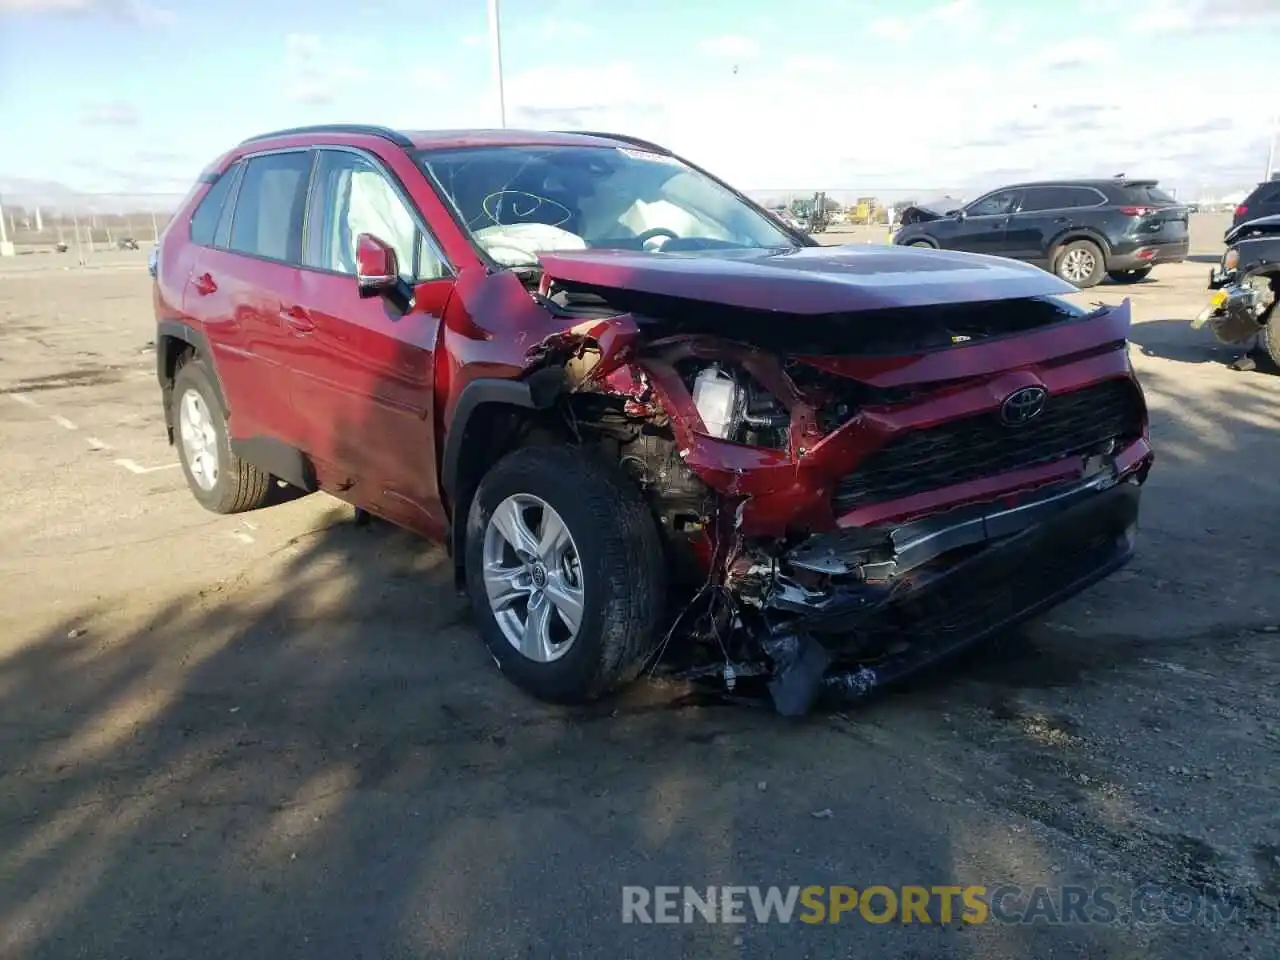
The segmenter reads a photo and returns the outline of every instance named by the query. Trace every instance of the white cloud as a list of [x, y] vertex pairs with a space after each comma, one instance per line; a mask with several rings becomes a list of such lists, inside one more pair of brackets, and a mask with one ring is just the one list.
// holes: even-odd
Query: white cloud
[[349, 54], [344, 47], [332, 48], [316, 35], [292, 33], [285, 37], [285, 76], [284, 95], [287, 100], [304, 105], [323, 105], [333, 102], [342, 86], [365, 78], [368, 74], [364, 68], [343, 61]]
[[834, 57], [823, 55], [801, 55], [784, 58], [781, 64], [782, 72], [792, 75], [815, 77], [829, 77], [840, 73], [844, 67], [842, 61]]
[[984, 25], [985, 19], [981, 10], [973, 0], [945, 0], [912, 16], [891, 15], [874, 20], [868, 28], [871, 35], [880, 39], [898, 42], [905, 42], [927, 34], [945, 34], [951, 36], [969, 36], [975, 33]]
[[487, 34], [466, 34], [462, 39], [462, 43], [466, 46], [479, 46], [487, 43]]
[[904, 41], [909, 40], [916, 33], [917, 23], [899, 17], [885, 17], [872, 22], [868, 31], [874, 36], [885, 40]]
[[410, 79], [418, 90], [425, 93], [441, 93], [451, 88], [452, 84], [450, 74], [446, 71], [439, 68], [428, 66], [421, 66], [412, 69], [409, 73]]
[[1274, 0], [1145, 0], [1129, 10], [1124, 25], [1132, 32], [1177, 32], [1223, 30], [1256, 27], [1280, 26], [1280, 5]]
[[1115, 59], [1117, 50], [1110, 43], [1095, 37], [1079, 37], [1049, 46], [1036, 56], [1045, 69], [1057, 71], [1099, 65]]
[[699, 44], [699, 48], [703, 53], [713, 56], [729, 59], [748, 59], [757, 56], [760, 51], [759, 43], [751, 38], [738, 35], [724, 35], [704, 40]]
[[566, 18], [549, 18], [541, 23], [538, 30], [541, 39], [548, 41], [572, 41], [583, 40], [593, 35], [593, 29], [579, 21]]
[[144, 0], [0, 0], [0, 14], [11, 14], [81, 16], [99, 13], [144, 26], [164, 26], [176, 21], [175, 15], [169, 9], [154, 5]]
[[128, 102], [118, 100], [92, 102], [83, 104], [81, 110], [82, 121], [90, 125], [125, 127], [134, 126], [138, 123], [138, 115], [135, 107]]
[[[1115, 89], [1141, 89], [1149, 79], [1145, 63], [1117, 55], [1103, 35], [1021, 43], [992, 59], [987, 44], [967, 55], [962, 45], [945, 70], [919, 71], [910, 85], [898, 79], [912, 54], [907, 48], [892, 71], [834, 53], [758, 59], [753, 69], [730, 75], [713, 66], [699, 83], [663, 81], [661, 75], [627, 62], [567, 67], [549, 64], [508, 79], [508, 112], [520, 125], [624, 131], [665, 144], [747, 189], [827, 189], [959, 192], [1007, 179], [1045, 176], [1134, 174], [1156, 176], [1168, 183], [1221, 183], [1223, 188], [1256, 180], [1265, 159], [1265, 119], [1275, 107], [1268, 102], [1265, 63], [1239, 63], [1232, 109], [1225, 110], [1219, 94], [1221, 65], [1210, 57], [1189, 59], [1163, 83], [1161, 96], [1117, 101]], [[944, 4], [953, 23], [981, 9], [969, 4]], [[1083, 63], [1102, 64], [1104, 69], [1076, 69]], [[778, 137], [761, 137], [760, 130], [782, 132]]]

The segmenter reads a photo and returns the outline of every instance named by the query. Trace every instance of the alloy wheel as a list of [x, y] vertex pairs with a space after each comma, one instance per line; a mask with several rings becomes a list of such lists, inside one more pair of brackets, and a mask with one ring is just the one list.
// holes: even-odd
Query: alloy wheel
[[527, 659], [543, 663], [558, 660], [569, 651], [577, 637], [584, 611], [584, 590], [581, 563], [574, 539], [559, 514], [544, 500], [529, 494], [515, 494], [500, 502], [489, 519], [483, 541], [483, 580], [493, 615], [506, 640]]
[[179, 432], [184, 456], [191, 476], [202, 490], [211, 491], [217, 483], [219, 472], [217, 433], [206, 402], [199, 392], [189, 388], [183, 395], [179, 404]]
[[1097, 263], [1095, 256], [1088, 250], [1081, 248], [1077, 248], [1067, 252], [1063, 259], [1061, 270], [1062, 277], [1072, 283], [1078, 283], [1087, 279], [1094, 273]]

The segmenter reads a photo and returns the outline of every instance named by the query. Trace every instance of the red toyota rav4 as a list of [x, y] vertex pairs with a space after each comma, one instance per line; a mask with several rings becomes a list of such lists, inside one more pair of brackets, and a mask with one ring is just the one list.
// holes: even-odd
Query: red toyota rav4
[[1123, 565], [1132, 554], [1140, 491], [1152, 461], [1143, 395], [1127, 357], [1129, 305], [1084, 310], [1059, 297], [1074, 288], [1036, 267], [983, 255], [872, 245], [820, 247], [711, 175], [656, 145], [621, 135], [499, 131], [409, 133], [341, 124], [252, 137], [209, 166], [152, 253], [163, 415], [195, 498], [221, 514], [262, 506], [273, 481], [327, 493], [447, 544], [489, 650], [512, 681], [543, 699], [581, 702], [616, 688], [671, 651], [687, 651], [686, 675], [759, 679], [781, 713], [803, 713], [824, 693], [856, 694], [1070, 597]]

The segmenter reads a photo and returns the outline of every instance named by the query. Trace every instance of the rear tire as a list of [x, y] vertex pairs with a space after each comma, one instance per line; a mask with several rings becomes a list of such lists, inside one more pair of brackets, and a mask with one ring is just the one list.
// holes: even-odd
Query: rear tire
[[906, 244], [911, 247], [935, 249], [934, 244], [927, 240], [917, 240]]
[[1054, 272], [1060, 278], [1080, 289], [1085, 289], [1097, 285], [1105, 274], [1105, 266], [1102, 252], [1096, 243], [1088, 240], [1076, 240], [1064, 246], [1056, 259]]
[[[589, 702], [634, 680], [655, 648], [666, 600], [666, 566], [657, 528], [638, 490], [617, 469], [586, 451], [564, 445], [519, 448], [499, 461], [482, 479], [467, 517], [465, 554], [466, 582], [480, 635], [503, 673], [522, 690], [544, 701], [563, 703]], [[551, 533], [560, 528], [567, 532], [567, 542]], [[517, 553], [515, 541], [529, 545]]]
[[220, 514], [233, 514], [260, 508], [267, 503], [271, 490], [272, 477], [234, 454], [229, 445], [226, 415], [213, 386], [213, 378], [203, 360], [193, 359], [184, 364], [176, 374], [173, 387], [173, 410], [175, 442], [186, 481], [195, 499], [209, 511]]
[[1108, 276], [1113, 282], [1121, 284], [1130, 284], [1140, 282], [1152, 273], [1152, 267], [1146, 267], [1127, 270], [1122, 270], [1108, 271]]

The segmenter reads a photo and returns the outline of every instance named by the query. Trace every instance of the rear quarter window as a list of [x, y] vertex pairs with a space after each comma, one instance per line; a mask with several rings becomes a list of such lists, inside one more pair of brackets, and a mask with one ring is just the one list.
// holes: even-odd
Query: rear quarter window
[[1120, 192], [1125, 202], [1139, 204], [1173, 204], [1177, 202], [1171, 195], [1154, 185], [1136, 184], [1130, 184], [1121, 187]]
[[232, 184], [235, 178], [236, 168], [232, 167], [225, 172], [208, 190], [199, 203], [191, 219], [191, 239], [193, 243], [203, 246], [213, 246], [219, 222]]

